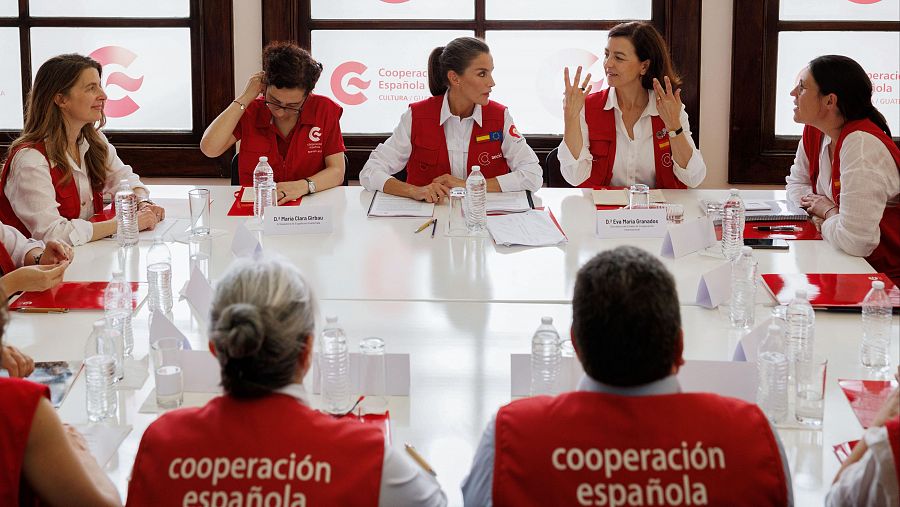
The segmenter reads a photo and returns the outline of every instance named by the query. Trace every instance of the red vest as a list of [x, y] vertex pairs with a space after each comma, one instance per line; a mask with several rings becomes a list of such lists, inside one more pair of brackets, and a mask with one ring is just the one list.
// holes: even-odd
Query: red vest
[[272, 394], [259, 399], [242, 400], [227, 396], [216, 397], [204, 407], [176, 410], [162, 416], [149, 426], [143, 435], [133, 468], [127, 502], [129, 506], [146, 506], [198, 504], [224, 505], [235, 497], [243, 497], [242, 505], [257, 505], [252, 498], [262, 499], [259, 505], [293, 505], [305, 496], [305, 505], [378, 505], [384, 448], [384, 434], [378, 428], [346, 420], [338, 420], [315, 411], [286, 395]]
[[0, 245], [0, 270], [2, 270], [1, 275], [9, 274], [16, 269], [15, 263], [14, 262], [4, 245]]
[[[587, 96], [585, 103], [585, 119], [588, 127], [589, 149], [593, 159], [591, 174], [579, 187], [586, 188], [596, 188], [610, 186], [616, 152], [616, 130], [615, 113], [613, 109], [605, 109], [609, 92], [608, 88]], [[670, 142], [663, 120], [658, 116], [651, 116], [651, 124], [655, 139], [653, 143], [655, 166], [656, 188], [683, 189], [687, 188], [674, 174]]]
[[582, 391], [552, 397], [535, 397], [514, 402], [500, 409], [496, 418], [493, 499], [494, 506], [606, 505], [667, 505], [781, 506], [786, 504], [787, 487], [777, 444], [767, 420], [758, 407], [738, 400], [700, 393], [629, 397]]
[[29, 434], [38, 403], [41, 397], [49, 398], [49, 389], [43, 385], [20, 379], [0, 378], [0, 406], [2, 410], [0, 417], [0, 505], [8, 506], [20, 505], [19, 501], [30, 489], [23, 483], [22, 468]]
[[[46, 153], [43, 141], [29, 146], [25, 145], [18, 148], [14, 152], [10, 152], [0, 177], [0, 221], [17, 229], [28, 238], [34, 237], [16, 214], [11, 203], [6, 195], [5, 190], [13, 158], [19, 150], [26, 148], [36, 149], [44, 156], [50, 168], [50, 174], [56, 193], [56, 200], [59, 205], [57, 209], [60, 216], [69, 220], [78, 219], [80, 215], [81, 205], [79, 191], [73, 174], [65, 184], [61, 183], [64, 175], [64, 170], [57, 166], [53, 166]], [[103, 210], [103, 199], [101, 189], [93, 189], [92, 198], [95, 215]]]
[[[895, 284], [900, 284], [900, 206], [886, 207], [879, 225], [880, 231], [880, 243], [866, 259], [873, 268], [886, 274]], [[836, 205], [840, 207], [840, 155], [842, 144], [847, 135], [856, 131], [866, 132], [876, 137], [885, 145], [892, 157], [899, 172], [900, 170], [900, 150], [886, 134], [868, 119], [846, 122], [835, 144], [835, 155], [832, 159], [831, 190], [831, 198]], [[819, 129], [806, 125], [803, 132], [802, 140], [806, 156], [809, 162], [811, 184], [814, 193], [816, 191], [820, 162], [820, 156], [823, 134]]]
[[[411, 142], [412, 148], [407, 165], [407, 183], [417, 186], [429, 185], [437, 176], [451, 173], [449, 157], [446, 139], [440, 120], [443, 96], [436, 96], [409, 105], [412, 111]], [[481, 107], [482, 117], [481, 125], [474, 123], [468, 149], [467, 175], [473, 165], [478, 165], [486, 179], [494, 178], [510, 172], [502, 151], [505, 106], [490, 100], [486, 106]]]
[[294, 181], [313, 176], [325, 167], [325, 157], [344, 150], [343, 145], [332, 147], [325, 145], [336, 135], [340, 140], [339, 119], [342, 113], [342, 108], [334, 102], [326, 97], [310, 94], [304, 103], [302, 111], [292, 134], [286, 156], [283, 158], [277, 147], [277, 135], [272, 124], [272, 115], [266, 105], [264, 97], [259, 97], [247, 105], [244, 116], [246, 123], [237, 125], [241, 132], [241, 144], [238, 160], [239, 177], [241, 186], [253, 186], [253, 172], [261, 156], [268, 156], [268, 163], [272, 166], [275, 182]]
[[900, 484], [900, 416], [898, 416], [885, 422], [885, 427], [887, 431], [888, 438], [893, 457], [894, 466], [898, 484]]

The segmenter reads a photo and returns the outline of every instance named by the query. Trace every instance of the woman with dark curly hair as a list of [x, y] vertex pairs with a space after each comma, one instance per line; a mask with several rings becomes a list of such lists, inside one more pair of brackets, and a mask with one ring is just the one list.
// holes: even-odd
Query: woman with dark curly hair
[[344, 147], [339, 122], [343, 109], [327, 97], [311, 93], [322, 71], [322, 65], [311, 57], [307, 51], [290, 42], [272, 42], [263, 50], [263, 71], [252, 74], [243, 92], [208, 126], [199, 145], [203, 153], [210, 157], [218, 157], [238, 141], [242, 141], [238, 161], [239, 179], [242, 186], [252, 186], [252, 173], [261, 156], [266, 156], [273, 169], [279, 204], [341, 184], [344, 177]]

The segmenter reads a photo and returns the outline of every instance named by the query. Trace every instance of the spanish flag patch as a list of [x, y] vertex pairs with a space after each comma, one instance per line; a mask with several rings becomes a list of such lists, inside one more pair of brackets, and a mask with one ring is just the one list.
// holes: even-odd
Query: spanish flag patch
[[490, 141], [492, 137], [488, 134], [484, 134], [486, 135], [477, 136], [475, 139], [477, 143], [481, 143], [483, 142]]
[[664, 149], [669, 147], [670, 146], [670, 142], [667, 140], [662, 142], [658, 145], [660, 149]]

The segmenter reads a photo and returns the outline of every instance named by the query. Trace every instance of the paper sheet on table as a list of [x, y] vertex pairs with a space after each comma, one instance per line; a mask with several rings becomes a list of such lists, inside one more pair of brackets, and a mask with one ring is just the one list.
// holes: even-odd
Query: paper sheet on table
[[[175, 224], [181, 220], [168, 217], [157, 223], [156, 227], [152, 230], [146, 230], [138, 232], [138, 242], [153, 242], [157, 236], [161, 236], [165, 241], [171, 241], [170, 237], [172, 232], [171, 230]], [[106, 241], [116, 241], [116, 236], [114, 235], [102, 239]]]
[[[628, 205], [629, 191], [626, 187], [625, 189], [596, 189], [592, 191], [593, 200], [595, 205], [614, 206], [623, 206]], [[650, 189], [650, 202], [655, 203], [663, 203], [667, 201], [661, 189]]]
[[434, 212], [434, 203], [428, 203], [404, 197], [396, 196], [376, 191], [371, 202], [367, 215], [378, 217], [431, 217]]
[[189, 341], [185, 336], [171, 321], [166, 315], [154, 309], [151, 316], [149, 335], [149, 342], [151, 345], [161, 338], [181, 338], [184, 350], [190, 350], [191, 346]]
[[105, 466], [116, 452], [118, 448], [132, 429], [132, 425], [119, 425], [100, 423], [102, 424], [76, 424], [72, 425], [84, 438], [91, 454], [96, 460], [101, 467]]
[[255, 187], [244, 187], [241, 194], [240, 203], [255, 203]]
[[486, 194], [486, 213], [516, 213], [528, 211], [532, 208], [527, 195], [527, 191], [502, 192], [491, 192]]
[[534, 246], [550, 246], [567, 242], [567, 239], [551, 217], [548, 210], [530, 210], [524, 213], [492, 216], [487, 216], [487, 228], [495, 242], [500, 245], [509, 246], [513, 245]]

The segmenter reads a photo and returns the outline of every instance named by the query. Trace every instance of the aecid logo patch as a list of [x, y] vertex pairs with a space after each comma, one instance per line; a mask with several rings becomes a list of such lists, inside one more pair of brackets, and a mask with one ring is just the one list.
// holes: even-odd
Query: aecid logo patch
[[[116, 46], [105, 46], [95, 50], [88, 55], [104, 67], [111, 64], [127, 67], [139, 56], [124, 47]], [[129, 116], [141, 108], [128, 94], [119, 99], [108, 99], [105, 104], [104, 111], [109, 118], [120, 118]], [[144, 76], [133, 78], [121, 72], [112, 72], [107, 75], [105, 86], [115, 85], [129, 92], [136, 92], [141, 88]]]
[[[351, 106], [360, 105], [368, 99], [362, 91], [369, 88], [371, 81], [364, 81], [361, 77], [363, 73], [367, 71], [367, 66], [360, 62], [354, 61], [348, 61], [339, 65], [333, 72], [330, 80], [331, 90], [336, 99], [345, 104]], [[351, 92], [347, 87], [352, 87], [360, 91]], [[351, 76], [347, 79], [345, 85], [344, 80], [346, 76]]]

